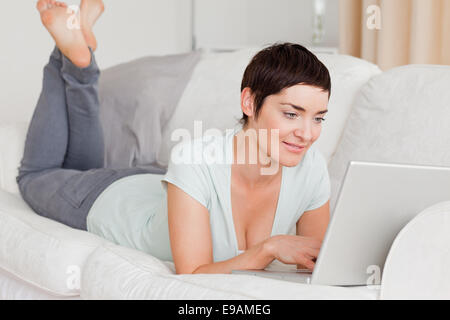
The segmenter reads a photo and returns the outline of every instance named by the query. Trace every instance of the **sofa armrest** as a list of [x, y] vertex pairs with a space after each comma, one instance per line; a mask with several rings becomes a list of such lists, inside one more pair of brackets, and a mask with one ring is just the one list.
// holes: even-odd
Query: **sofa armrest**
[[17, 187], [16, 177], [18, 173], [18, 169], [23, 153], [28, 126], [28, 122], [17, 122], [19, 123], [4, 124], [0, 125], [0, 144], [1, 148], [0, 153], [0, 188], [10, 193], [19, 194], [18, 185]]
[[384, 266], [380, 295], [380, 299], [450, 299], [450, 278], [449, 274], [450, 266], [450, 201], [436, 204], [424, 210], [405, 226], [397, 236], [392, 245]]
[[106, 240], [84, 231], [74, 229], [57, 222], [38, 215], [24, 202], [20, 195], [12, 194], [0, 189], [0, 268], [29, 283], [51, 294], [59, 296], [75, 296], [80, 294], [79, 279], [86, 259], [98, 246], [104, 244]]

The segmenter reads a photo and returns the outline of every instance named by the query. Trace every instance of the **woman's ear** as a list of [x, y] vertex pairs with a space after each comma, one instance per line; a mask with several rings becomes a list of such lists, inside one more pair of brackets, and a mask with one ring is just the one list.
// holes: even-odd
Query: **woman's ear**
[[254, 112], [254, 98], [250, 88], [246, 86], [241, 93], [241, 108], [244, 114], [245, 114], [249, 117], [253, 116]]

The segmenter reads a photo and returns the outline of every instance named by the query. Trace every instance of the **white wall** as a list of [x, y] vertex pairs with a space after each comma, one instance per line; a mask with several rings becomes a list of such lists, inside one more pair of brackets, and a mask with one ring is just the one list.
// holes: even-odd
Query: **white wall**
[[[99, 44], [96, 56], [99, 66], [103, 68], [139, 57], [151, 54], [159, 55], [185, 52], [191, 50], [191, 40], [190, 1], [184, 0], [104, 0], [106, 8], [105, 13], [98, 22], [95, 31]], [[0, 66], [0, 122], [29, 120], [33, 111], [41, 88], [42, 70], [47, 61], [54, 44], [53, 40], [41, 23], [39, 14], [35, 8], [36, 0], [15, 0], [2, 3], [2, 10], [0, 10], [0, 37], [1, 41]], [[67, 4], [77, 4], [80, 2], [71, 0]]]
[[[287, 41], [299, 43], [308, 46], [312, 46], [313, 24], [313, 0], [195, 0], [195, 30], [197, 47], [205, 47], [209, 48], [257, 46], [269, 44], [278, 41]], [[338, 31], [339, 27], [338, 18], [339, 0], [326, 0], [326, 8], [324, 25], [325, 33], [321, 46], [332, 47], [337, 47], [339, 39]]]
[[[104, 0], [106, 9], [104, 14], [97, 23], [95, 31], [100, 44], [95, 56], [101, 69], [139, 57], [150, 55], [174, 54], [188, 51], [192, 48], [191, 0]], [[290, 41], [308, 44], [312, 33], [312, 0], [197, 0], [197, 22], [195, 26], [200, 44], [220, 47], [242, 45], [258, 45], [280, 41]], [[35, 8], [36, 0], [3, 1], [0, 13], [0, 122], [19, 121], [28, 121], [32, 115], [41, 87], [42, 69], [47, 62], [54, 45], [52, 39], [41, 23], [39, 14]], [[329, 5], [325, 25], [326, 33], [324, 45], [332, 46], [337, 43], [338, 0], [327, 0]], [[77, 0], [69, 0], [67, 4], [79, 4]]]

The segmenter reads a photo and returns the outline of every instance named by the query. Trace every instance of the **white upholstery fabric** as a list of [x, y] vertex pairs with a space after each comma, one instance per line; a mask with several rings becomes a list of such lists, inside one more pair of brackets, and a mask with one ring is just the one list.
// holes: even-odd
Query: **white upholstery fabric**
[[[252, 48], [229, 53], [221, 53], [205, 54], [197, 65], [172, 117], [163, 129], [162, 136], [164, 143], [161, 147], [157, 158], [159, 165], [167, 166], [171, 148], [179, 141], [171, 141], [171, 134], [175, 129], [183, 128], [189, 131], [192, 137], [194, 136], [194, 121], [202, 121], [202, 128], [203, 134], [207, 129], [214, 128], [221, 130], [234, 127], [242, 115], [240, 104], [240, 86], [245, 69], [251, 59], [261, 48]], [[319, 54], [318, 57], [329, 69], [332, 80], [332, 94], [329, 105], [329, 115], [323, 126], [323, 132], [316, 144], [328, 162], [335, 150], [346, 122], [355, 96], [359, 89], [374, 75], [381, 73], [380, 69], [376, 66], [363, 60], [348, 56], [342, 55]]]
[[349, 56], [343, 55], [319, 54], [318, 58], [326, 65], [329, 70], [332, 81], [332, 92], [328, 107], [329, 113], [325, 116], [326, 120], [322, 126], [321, 136], [315, 143], [317, 147], [325, 157], [329, 163], [338, 145], [358, 92], [367, 82], [370, 78], [381, 73], [379, 67], [366, 61]]
[[229, 300], [238, 299], [377, 299], [379, 290], [375, 289], [316, 286], [245, 275], [211, 274], [179, 275], [174, 274], [169, 262], [165, 264], [151, 256], [141, 252], [127, 248], [114, 245], [106, 245], [96, 249], [86, 262], [81, 283], [82, 288], [81, 299], [192, 299], [196, 300], [219, 299]]
[[384, 267], [380, 294], [382, 299], [450, 299], [450, 201], [437, 204], [424, 210], [402, 229], [396, 238], [391, 248]]
[[106, 241], [90, 233], [73, 229], [59, 223], [40, 216], [32, 211], [19, 195], [13, 195], [0, 189], [0, 268], [5, 270], [19, 278], [30, 283], [39, 288], [56, 295], [67, 296], [74, 296], [79, 295], [80, 290], [75, 277], [82, 272], [84, 263], [88, 255], [98, 246]]
[[1, 147], [0, 156], [0, 189], [13, 193], [19, 194], [17, 183], [15, 179], [18, 173], [18, 168], [23, 154], [25, 139], [28, 127], [28, 123], [16, 123], [0, 125], [0, 149]]
[[55, 295], [45, 290], [39, 288], [33, 285], [26, 281], [20, 279], [10, 273], [0, 269], [0, 300], [80, 300], [80, 295], [72, 296], [63, 296]]
[[180, 99], [174, 113], [162, 131], [162, 143], [157, 159], [159, 165], [167, 166], [171, 148], [179, 141], [171, 141], [171, 135], [174, 130], [180, 128], [187, 129], [194, 137], [194, 120], [202, 121], [202, 127], [203, 133], [210, 128], [216, 128], [221, 130], [234, 127], [241, 116], [240, 101], [240, 84], [246, 66], [249, 62], [251, 58], [258, 50], [257, 48], [241, 50], [230, 53], [204, 53], [201, 59], [192, 73], [191, 78]]
[[400, 163], [443, 166], [450, 166], [450, 127], [449, 123], [450, 115], [450, 67], [444, 66], [420, 65], [411, 65], [393, 69], [373, 77], [360, 91], [348, 120], [342, 139], [330, 163], [329, 170], [331, 185], [331, 209], [334, 209], [337, 196], [349, 160], [389, 162]]
[[[311, 299], [378, 299], [378, 290], [373, 289], [315, 286], [241, 275], [175, 275], [173, 265], [132, 249], [117, 246], [86, 232], [76, 230], [37, 215], [27, 206], [18, 194], [15, 178], [22, 153], [27, 124], [0, 126], [0, 268], [44, 291], [62, 296], [81, 296], [86, 299]], [[394, 69], [380, 75], [377, 67], [358, 59], [344, 56], [318, 56], [328, 67], [332, 75], [333, 93], [329, 106], [330, 112], [321, 137], [317, 143], [319, 148], [327, 158], [331, 157], [330, 174], [332, 185], [332, 205], [349, 160], [392, 161], [450, 166], [450, 128], [447, 123], [450, 118], [450, 92], [447, 87], [450, 82], [450, 67], [436, 66], [410, 66]], [[413, 220], [398, 236], [392, 247], [385, 265], [382, 287], [382, 298], [449, 298], [449, 263], [448, 238], [450, 206], [448, 202], [429, 208]], [[240, 81], [244, 68], [257, 49], [227, 54], [206, 55], [205, 61], [199, 63], [174, 115], [163, 134], [168, 148], [159, 154], [163, 162], [171, 147], [170, 134], [174, 128], [184, 127], [193, 132], [193, 119], [205, 120], [202, 128], [228, 128], [241, 117], [239, 95]], [[81, 289], [68, 286], [70, 266], [79, 267], [81, 272]], [[353, 95], [365, 81], [375, 75], [362, 89], [355, 100]], [[334, 156], [334, 145], [340, 143]], [[340, 141], [340, 133], [346, 125]]]

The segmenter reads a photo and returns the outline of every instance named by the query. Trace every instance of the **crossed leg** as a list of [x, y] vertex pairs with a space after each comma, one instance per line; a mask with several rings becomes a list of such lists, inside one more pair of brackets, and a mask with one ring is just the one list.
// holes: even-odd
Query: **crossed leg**
[[[50, 57], [48, 64], [44, 67], [42, 90], [32, 117], [27, 134], [23, 156], [17, 177], [17, 181], [23, 198], [37, 213], [75, 228], [86, 230], [86, 218], [90, 208], [97, 197], [105, 188], [117, 179], [133, 174], [150, 173], [146, 168], [130, 168], [118, 169], [104, 168], [104, 147], [103, 134], [99, 117], [98, 81], [100, 72], [96, 63], [93, 48], [88, 45], [93, 38], [85, 39], [82, 30], [67, 28], [66, 21], [70, 14], [65, 3], [48, 0], [40, 0], [37, 6], [45, 26], [55, 40], [56, 46]], [[84, 0], [83, 2], [97, 3], [102, 1], [94, 0]]]

